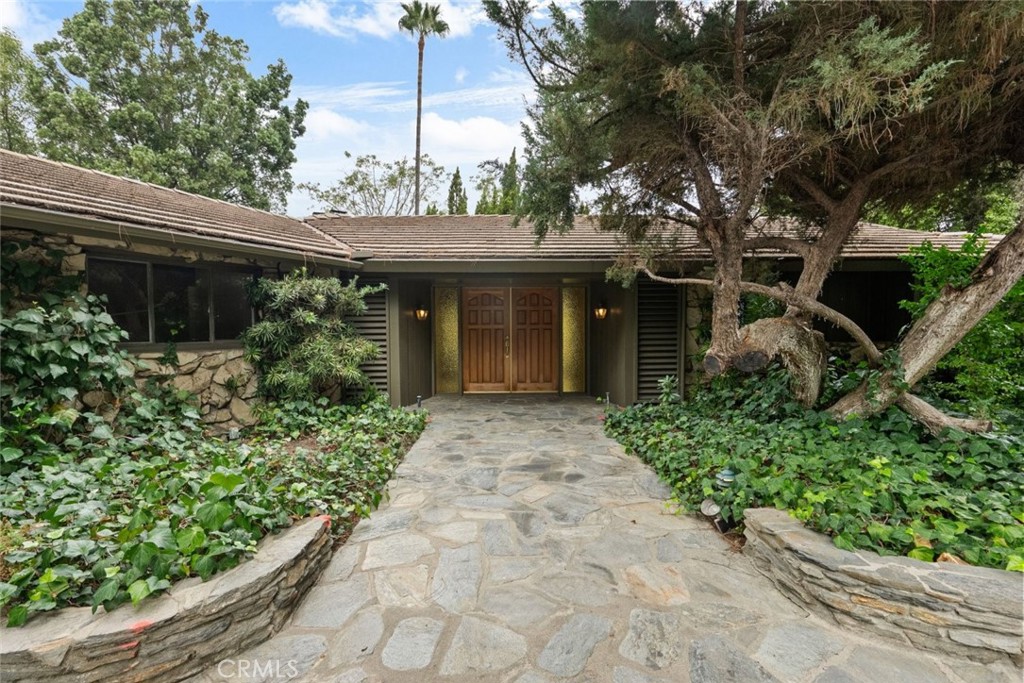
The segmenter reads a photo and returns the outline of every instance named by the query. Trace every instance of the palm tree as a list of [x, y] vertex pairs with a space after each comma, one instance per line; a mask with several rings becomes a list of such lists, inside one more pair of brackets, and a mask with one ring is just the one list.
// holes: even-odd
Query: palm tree
[[414, 0], [410, 3], [401, 3], [405, 14], [399, 21], [399, 29], [418, 36], [417, 116], [416, 121], [415, 181], [415, 214], [420, 215], [420, 180], [422, 96], [423, 62], [425, 39], [427, 35], [437, 35], [444, 38], [449, 32], [449, 25], [440, 18], [440, 6], [421, 3], [420, 0]]

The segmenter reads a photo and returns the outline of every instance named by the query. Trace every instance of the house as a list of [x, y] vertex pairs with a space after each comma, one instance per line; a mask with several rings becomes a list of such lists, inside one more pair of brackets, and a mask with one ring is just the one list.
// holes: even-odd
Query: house
[[[590, 394], [624, 404], [654, 397], [661, 376], [686, 376], [689, 358], [699, 352], [705, 292], [641, 279], [630, 289], [605, 281], [605, 272], [622, 249], [614, 234], [599, 231], [589, 219], [581, 217], [573, 231], [536, 242], [531, 226], [504, 216], [359, 217], [324, 213], [300, 220], [25, 155], [0, 150], [0, 225], [2, 237], [62, 251], [65, 272], [83, 272], [90, 291], [107, 295], [110, 315], [130, 334], [125, 347], [155, 365], [147, 374], [171, 374], [176, 385], [200, 395], [206, 422], [225, 426], [249, 421], [248, 402], [255, 394], [255, 382], [236, 338], [255, 319], [244, 295], [245, 281], [257, 275], [272, 276], [303, 266], [322, 274], [388, 284], [387, 291], [369, 298], [369, 313], [353, 323], [363, 334], [379, 343], [382, 355], [366, 369], [372, 381], [401, 406], [443, 392], [556, 392]], [[924, 233], [862, 223], [844, 250], [841, 268], [831, 276], [822, 298], [877, 336], [892, 338], [904, 320], [895, 302], [909, 295], [907, 268], [897, 257], [922, 242], [959, 246], [963, 234]], [[754, 256], [783, 273], [798, 273], [799, 260], [766, 250]], [[710, 259], [694, 236], [680, 244], [686, 260], [697, 265]], [[172, 341], [179, 357], [176, 367], [158, 364]]]

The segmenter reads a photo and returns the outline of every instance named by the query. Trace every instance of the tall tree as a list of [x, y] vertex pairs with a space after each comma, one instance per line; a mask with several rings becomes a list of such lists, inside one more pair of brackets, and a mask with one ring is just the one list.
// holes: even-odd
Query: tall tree
[[33, 138], [34, 112], [26, 98], [25, 90], [30, 71], [32, 67], [31, 60], [24, 52], [21, 43], [13, 33], [6, 29], [0, 32], [0, 147], [16, 152], [31, 153], [35, 151], [36, 146]]
[[[876, 363], [882, 359], [875, 345], [853, 322], [815, 300], [868, 203], [921, 203], [979, 173], [1012, 172], [1024, 159], [1024, 125], [1017, 114], [1024, 105], [1024, 92], [1016, 85], [1024, 50], [1024, 14], [1000, 2], [926, 4], [897, 2], [774, 3], [743, 0], [713, 3], [587, 3], [578, 23], [553, 7], [550, 24], [535, 26], [528, 2], [486, 0], [485, 5], [512, 55], [523, 64], [540, 87], [528, 134], [529, 152], [520, 211], [533, 219], [539, 233], [570, 228], [584, 189], [597, 190], [603, 227], [621, 232], [634, 244], [623, 265], [653, 274], [686, 267], [677, 248], [680, 233], [672, 225], [695, 231], [714, 257], [714, 281], [683, 277], [667, 279], [713, 286], [712, 339], [704, 367], [713, 374], [731, 367], [756, 368], [774, 355], [804, 370], [805, 400], [814, 400], [825, 356], [812, 348], [820, 342], [806, 323], [807, 314], [821, 315], [849, 330]], [[764, 247], [802, 257], [804, 266], [795, 291], [743, 282], [744, 256]], [[791, 306], [786, 318], [741, 329], [738, 312], [741, 293], [753, 291], [775, 297]], [[801, 220], [801, 238], [783, 238], [762, 217], [787, 215]]]
[[415, 176], [415, 214], [420, 214], [420, 188], [422, 101], [423, 62], [425, 44], [425, 40], [428, 35], [446, 36], [450, 30], [448, 24], [440, 18], [440, 6], [421, 3], [420, 0], [415, 0], [411, 3], [402, 3], [401, 5], [405, 13], [399, 20], [399, 29], [418, 37], [417, 105], [416, 124]]
[[185, 0], [156, 0], [152, 2], [86, 0], [83, 10], [65, 20], [57, 37], [34, 47], [41, 66], [34, 73], [28, 92], [38, 110], [37, 129], [41, 149], [48, 157], [263, 209], [282, 208], [293, 183], [289, 170], [295, 161], [295, 139], [304, 134], [305, 101], [288, 106], [291, 77], [282, 61], [270, 65], [265, 75], [256, 78], [247, 70], [248, 48], [243, 41], [225, 36], [207, 27], [208, 16], [201, 6]]
[[464, 187], [462, 181], [460, 169], [457, 167], [450, 184], [448, 192], [447, 203], [447, 210], [449, 215], [464, 215], [468, 213], [468, 198]]
[[[406, 157], [393, 161], [382, 161], [375, 155], [361, 155], [355, 158], [354, 168], [332, 185], [324, 187], [317, 183], [302, 183], [297, 187], [305, 192], [324, 209], [365, 216], [384, 215], [412, 215], [419, 200], [430, 205], [442, 186], [445, 178], [445, 169], [436, 164], [426, 155], [422, 156], [423, 175], [421, 184], [416, 184], [413, 166]], [[351, 154], [346, 151], [345, 158], [352, 158]]]
[[518, 211], [522, 179], [522, 173], [516, 157], [516, 151], [514, 147], [507, 162], [502, 162], [497, 159], [488, 160], [478, 164], [478, 174], [474, 179], [480, 194], [475, 213], [479, 215], [507, 215], [514, 214]]

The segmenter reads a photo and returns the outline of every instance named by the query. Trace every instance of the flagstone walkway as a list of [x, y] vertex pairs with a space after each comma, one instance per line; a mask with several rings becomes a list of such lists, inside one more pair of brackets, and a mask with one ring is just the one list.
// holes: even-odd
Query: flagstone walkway
[[1014, 680], [1015, 672], [894, 647], [823, 622], [788, 601], [701, 518], [674, 515], [666, 508], [669, 491], [650, 470], [602, 434], [600, 405], [582, 398], [479, 396], [427, 400], [432, 422], [397, 471], [389, 489], [391, 500], [358, 526], [283, 631], [263, 645], [230, 658], [192, 683], [287, 680], [320, 683], [479, 681], [534, 683], [564, 681], [629, 683], [668, 682], [807, 683], [888, 682], [953, 683]]

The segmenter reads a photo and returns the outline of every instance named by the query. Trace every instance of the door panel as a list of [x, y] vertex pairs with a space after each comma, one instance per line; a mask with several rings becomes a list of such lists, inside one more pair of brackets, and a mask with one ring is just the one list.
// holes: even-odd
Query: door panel
[[508, 290], [504, 288], [496, 289], [475, 289], [465, 288], [463, 292], [462, 308], [463, 316], [463, 391], [506, 391], [510, 390], [509, 375], [509, 361], [507, 350], [508, 320], [507, 316], [508, 302]]
[[511, 348], [512, 352], [512, 391], [557, 391], [559, 363], [558, 350], [558, 309], [557, 288], [515, 288], [511, 290], [512, 312]]

